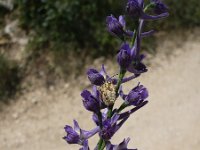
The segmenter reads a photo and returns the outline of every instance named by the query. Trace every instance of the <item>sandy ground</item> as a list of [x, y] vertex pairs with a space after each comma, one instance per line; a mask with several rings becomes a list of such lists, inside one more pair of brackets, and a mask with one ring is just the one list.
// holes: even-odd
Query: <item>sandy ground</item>
[[[175, 38], [166, 37], [161, 43], [158, 48], [158, 53], [155, 58], [151, 60], [148, 73], [143, 75], [139, 80], [142, 84], [148, 87], [150, 95], [149, 100], [149, 104], [133, 115], [123, 127], [120, 132], [115, 135], [113, 139], [113, 143], [118, 143], [126, 137], [132, 138], [129, 144], [129, 148], [137, 148], [141, 150], [200, 150], [200, 144], [200, 81], [199, 77], [200, 71], [200, 38], [196, 36], [187, 37], [186, 39], [177, 40], [176, 36], [172, 36]], [[74, 118], [78, 120], [82, 128], [87, 129], [94, 127], [91, 117], [91, 113], [84, 110], [81, 101], [80, 95], [81, 89], [78, 80], [77, 85], [67, 83], [63, 83], [49, 89], [40, 85], [38, 80], [37, 85], [24, 90], [23, 94], [20, 96], [8, 106], [5, 106], [0, 112], [0, 150], [77, 150], [79, 146], [68, 145], [62, 138], [65, 134], [63, 128], [65, 124], [72, 124]], [[127, 84], [125, 89], [128, 91], [137, 84], [138, 80]], [[96, 143], [98, 138], [94, 138], [89, 142], [93, 147]], [[80, 77], [87, 85], [86, 76]], [[106, 68], [113, 68], [110, 64]]]

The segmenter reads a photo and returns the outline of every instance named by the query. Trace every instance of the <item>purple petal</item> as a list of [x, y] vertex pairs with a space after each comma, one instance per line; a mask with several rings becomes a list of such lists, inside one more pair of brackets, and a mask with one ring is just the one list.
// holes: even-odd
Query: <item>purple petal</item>
[[78, 122], [75, 120], [73, 120], [74, 124], [74, 130], [78, 133], [80, 133], [80, 128]]
[[156, 16], [148, 15], [144, 13], [142, 14], [141, 18], [145, 20], [156, 20], [168, 17], [169, 15], [169, 14], [167, 11], [166, 13], [162, 13], [162, 14]]
[[89, 69], [87, 72], [88, 78], [92, 84], [99, 86], [103, 84], [105, 81], [104, 76], [100, 74], [97, 70], [93, 69]]
[[124, 100], [126, 99], [127, 95], [124, 94], [122, 88], [122, 86], [120, 86], [119, 93], [120, 97]]
[[138, 0], [138, 2], [141, 8], [143, 8], [144, 2], [144, 0]]
[[118, 120], [120, 116], [118, 114], [114, 114], [112, 118], [111, 119], [111, 125], [114, 125]]
[[141, 33], [141, 36], [142, 38], [150, 36], [154, 34], [155, 32], [155, 30], [149, 30], [151, 31]]
[[134, 32], [129, 30], [126, 30], [125, 33], [127, 36], [132, 37], [134, 36]]
[[80, 138], [77, 132], [70, 126], [66, 125], [65, 128], [64, 128], [67, 134], [67, 135], [62, 138], [68, 143], [71, 144], [79, 144], [80, 142]]
[[124, 16], [120, 15], [119, 17], [119, 21], [121, 25], [125, 28], [126, 24]]
[[84, 140], [83, 145], [83, 147], [78, 150], [89, 150], [88, 140]]
[[126, 78], [123, 78], [122, 83], [124, 83], [136, 78], [140, 75], [137, 74], [135, 74], [131, 76]]
[[107, 73], [105, 67], [103, 63], [102, 66], [102, 67], [100, 71], [100, 74], [106, 78], [106, 79], [109, 78], [110, 78]]
[[97, 127], [89, 131], [82, 130], [82, 135], [84, 139], [88, 139], [93, 136], [100, 131], [100, 127], [98, 125]]
[[142, 102], [140, 105], [139, 105], [135, 107], [130, 110], [120, 114], [120, 116], [119, 120], [129, 117], [130, 115], [138, 110], [144, 106], [149, 102], [147, 101]]

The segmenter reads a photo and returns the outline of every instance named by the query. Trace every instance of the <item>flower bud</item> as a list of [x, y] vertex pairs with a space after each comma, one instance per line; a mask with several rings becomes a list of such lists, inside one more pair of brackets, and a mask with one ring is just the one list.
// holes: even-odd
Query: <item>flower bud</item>
[[146, 88], [142, 85], [139, 85], [137, 86], [131, 90], [127, 96], [126, 95], [125, 101], [132, 105], [135, 105], [136, 106], [145, 100], [148, 96], [148, 92]]
[[105, 81], [104, 76], [97, 71], [98, 70], [93, 69], [89, 69], [87, 72], [88, 78], [92, 84], [99, 86], [103, 84]]
[[100, 103], [99, 102], [89, 91], [85, 90], [81, 93], [81, 95], [83, 98], [83, 104], [86, 109], [90, 111], [98, 113], [100, 110]]
[[129, 16], [133, 17], [138, 18], [141, 16], [142, 12], [142, 8], [138, 1], [139, 0], [128, 0], [127, 7], [126, 5], [126, 10]]
[[111, 16], [107, 16], [106, 21], [108, 31], [115, 36], [116, 36], [122, 39], [124, 35], [125, 31], [123, 29], [123, 25], [125, 24], [124, 21], [122, 25], [120, 22], [116, 19], [118, 18], [115, 18], [112, 14]]
[[62, 138], [64, 139], [70, 144], [75, 144], [79, 143], [80, 139], [80, 138], [77, 132], [70, 126], [66, 125], [65, 128], [64, 128], [67, 134], [68, 135]]
[[154, 3], [154, 13], [159, 15], [160, 14], [168, 12], [168, 7], [163, 3], [159, 0], [152, 0], [152, 3]]
[[131, 56], [131, 52], [130, 48], [128, 44], [124, 44], [124, 46], [123, 44], [117, 56], [117, 61], [120, 66], [120, 67], [125, 68], [127, 68], [130, 64], [132, 60]]

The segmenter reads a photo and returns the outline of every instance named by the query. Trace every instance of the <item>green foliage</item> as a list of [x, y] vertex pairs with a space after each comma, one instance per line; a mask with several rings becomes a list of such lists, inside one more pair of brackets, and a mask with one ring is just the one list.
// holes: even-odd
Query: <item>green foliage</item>
[[[86, 48], [91, 47], [89, 48], [100, 49], [102, 50], [100, 45], [107, 46], [110, 40], [109, 36], [105, 36], [105, 16], [110, 13], [110, 10], [115, 9], [115, 12], [119, 12], [118, 8], [120, 8], [120, 2], [115, 2], [114, 8], [110, 5], [115, 1], [109, 1], [95, 0], [97, 1], [89, 0], [62, 0], [58, 1], [52, 0], [44, 1], [46, 0], [19, 0], [17, 2], [21, 24], [22, 27], [28, 31], [33, 30], [35, 35], [34, 42], [41, 47], [45, 47], [47, 46], [55, 50], [64, 49], [68, 50], [69, 45], [73, 47], [73, 49]], [[38, 43], [43, 43], [42, 45]]]
[[0, 87], [0, 100], [3, 100], [13, 95], [16, 91], [19, 86], [20, 79], [21, 79], [18, 66], [13, 62], [8, 60], [2, 55], [0, 55]]
[[[28, 31], [34, 31], [33, 38], [31, 43], [32, 49], [42, 49], [46, 48], [57, 51], [62, 50], [68, 51], [69, 50], [84, 50], [96, 57], [96, 56], [105, 55], [113, 53], [113, 47], [119, 41], [115, 39], [106, 32], [105, 23], [105, 17], [112, 12], [116, 12], [115, 17], [119, 16], [120, 14], [124, 13], [123, 7], [121, 4], [125, 5], [126, 1], [120, 0], [119, 1], [113, 0], [61, 0], [57, 1], [53, 0], [16, 0], [18, 10], [21, 24], [21, 26]], [[200, 3], [196, 0], [180, 0], [182, 1], [174, 0], [165, 0], [165, 3], [169, 6], [170, 10], [170, 16], [167, 20], [163, 21], [159, 21], [153, 24], [151, 22], [147, 24], [147, 28], [150, 29], [154, 28], [160, 30], [165, 29], [173, 30], [180, 27], [191, 27], [200, 25]]]
[[170, 14], [168, 18], [164, 21], [158, 21], [158, 23], [156, 25], [152, 23], [149, 23], [149, 26], [155, 28], [159, 30], [173, 30], [179, 28], [186, 28], [191, 27], [200, 26], [200, 2], [197, 0], [163, 0], [167, 5], [169, 8], [169, 12]]
[[0, 27], [1, 29], [4, 25], [4, 16], [11, 11], [9, 11], [9, 10], [2, 5], [0, 3]]

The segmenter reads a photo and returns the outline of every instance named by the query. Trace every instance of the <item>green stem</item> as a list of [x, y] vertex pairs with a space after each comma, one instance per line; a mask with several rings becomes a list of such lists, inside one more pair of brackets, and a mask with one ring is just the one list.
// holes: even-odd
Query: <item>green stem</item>
[[131, 41], [131, 47], [134, 45], [137, 34], [138, 30], [139, 23], [137, 23], [137, 26], [135, 30], [134, 31], [134, 35]]
[[123, 102], [117, 111], [119, 113], [129, 105], [127, 104], [124, 102], [124, 104]]
[[155, 6], [155, 4], [153, 3], [148, 4], [144, 9], [144, 13], [145, 12], [150, 8], [156, 7]]
[[100, 150], [104, 150], [104, 149], [106, 145], [105, 141], [103, 140]]
[[126, 73], [126, 70], [122, 69], [120, 69], [119, 79], [118, 80], [116, 88], [116, 94], [118, 97], [118, 92], [123, 79]]
[[99, 124], [99, 125], [102, 130], [102, 115], [100, 111], [97, 115], [98, 116]]
[[108, 107], [108, 113], [107, 114], [108, 118], [111, 118], [112, 116], [112, 110], [114, 105], [112, 105]]
[[98, 144], [98, 150], [101, 150], [102, 142], [103, 144], [103, 139], [101, 138], [100, 137]]

